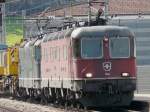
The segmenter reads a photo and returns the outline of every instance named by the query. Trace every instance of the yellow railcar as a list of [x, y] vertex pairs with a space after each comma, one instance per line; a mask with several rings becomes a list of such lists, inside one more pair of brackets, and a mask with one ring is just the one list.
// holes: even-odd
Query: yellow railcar
[[15, 89], [18, 86], [16, 86], [18, 83], [17, 84], [18, 80], [18, 72], [19, 56], [19, 45], [16, 45], [12, 47], [8, 47], [5, 45], [0, 45], [0, 50], [3, 51], [3, 55], [4, 53], [3, 57], [4, 61], [3, 65], [0, 65], [0, 91], [4, 91], [3, 92], [9, 91], [9, 93], [13, 93]]
[[4, 71], [5, 67], [4, 66], [0, 66], [0, 77], [1, 79], [3, 75], [4, 77]]
[[5, 64], [5, 68], [4, 72], [5, 76], [13, 76], [17, 77], [18, 75], [18, 70], [19, 56], [19, 47], [17, 46], [13, 46], [15, 47], [11, 47], [7, 49], [6, 54]]
[[0, 58], [1, 56], [0, 63], [0, 79], [2, 79], [5, 74], [4, 73], [5, 69], [4, 62], [5, 58], [4, 60], [5, 56], [8, 46], [4, 44], [0, 44], [0, 56], [1, 54]]
[[13, 92], [15, 89], [17, 82], [18, 76], [18, 72], [19, 56], [19, 46], [15, 45], [17, 46], [10, 47], [6, 49], [8, 50], [5, 50], [4, 57], [4, 67], [0, 68], [0, 70], [2, 74], [2, 76], [0, 82], [0, 90], [3, 91], [9, 91], [9, 93], [13, 93]]

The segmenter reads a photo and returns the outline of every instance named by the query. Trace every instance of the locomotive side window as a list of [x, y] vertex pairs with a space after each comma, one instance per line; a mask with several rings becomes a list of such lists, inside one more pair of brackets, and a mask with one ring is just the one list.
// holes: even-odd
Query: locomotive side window
[[58, 46], [57, 51], [58, 60], [60, 60], [60, 48]]
[[67, 46], [63, 46], [63, 59], [66, 60], [67, 60], [68, 57], [66, 56], [68, 55]]
[[82, 58], [101, 58], [102, 56], [102, 41], [99, 39], [82, 39], [81, 44], [81, 52]]
[[55, 56], [55, 52], [54, 54], [55, 50], [54, 47], [52, 47], [51, 52], [51, 60], [52, 60], [56, 59], [54, 58]]
[[77, 39], [73, 41], [73, 54], [75, 55], [72, 55], [76, 58], [81, 56], [80, 51], [80, 41], [81, 40]]
[[49, 60], [51, 60], [51, 47], [49, 47]]
[[58, 59], [57, 58], [57, 47], [54, 47], [54, 60]]
[[45, 48], [43, 48], [43, 60], [45, 60]]
[[[36, 46], [34, 49], [34, 56], [35, 60], [40, 60], [41, 58], [41, 53], [40, 55], [41, 50], [39, 46]], [[43, 53], [43, 52], [42, 51], [42, 53]]]
[[45, 48], [45, 61], [48, 61], [48, 55], [47, 48]]
[[110, 41], [110, 56], [113, 58], [128, 58], [130, 55], [130, 43], [129, 38], [123, 37], [125, 38], [111, 38]]

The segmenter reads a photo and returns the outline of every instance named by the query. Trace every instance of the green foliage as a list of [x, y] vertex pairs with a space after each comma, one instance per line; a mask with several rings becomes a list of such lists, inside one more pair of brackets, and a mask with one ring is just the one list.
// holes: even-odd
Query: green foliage
[[23, 38], [21, 36], [13, 34], [9, 34], [8, 36], [7, 34], [7, 38], [6, 41], [8, 46], [11, 46], [17, 44], [15, 43], [20, 43], [20, 40]]
[[15, 44], [20, 42], [20, 41], [23, 37], [23, 32], [22, 21], [20, 20], [15, 20], [17, 19], [21, 19], [21, 17], [6, 17], [6, 42], [8, 46], [11, 46]]

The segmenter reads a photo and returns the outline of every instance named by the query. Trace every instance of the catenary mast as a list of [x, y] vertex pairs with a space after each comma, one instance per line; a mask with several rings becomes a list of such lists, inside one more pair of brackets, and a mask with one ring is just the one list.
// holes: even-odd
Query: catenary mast
[[[0, 43], [1, 45], [5, 45], [6, 44], [5, 31], [5, 21], [4, 23], [5, 17], [5, 0], [0, 0]], [[3, 50], [0, 50], [0, 66], [3, 66], [4, 64], [3, 54]]]

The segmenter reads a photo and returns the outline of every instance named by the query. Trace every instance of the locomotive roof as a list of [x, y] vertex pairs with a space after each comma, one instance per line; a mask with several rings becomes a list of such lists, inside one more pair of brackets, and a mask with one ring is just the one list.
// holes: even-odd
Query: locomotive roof
[[27, 48], [27, 47], [31, 46], [35, 45], [34, 44], [37, 40], [38, 39], [34, 39], [29, 41], [23, 46]]
[[103, 38], [105, 36], [109, 37], [111, 37], [109, 38], [118, 36], [120, 37], [129, 36], [134, 37], [133, 33], [126, 27], [116, 26], [94, 26], [90, 27], [84, 27], [78, 28], [73, 31], [71, 35], [72, 38], [92, 37], [101, 37]]
[[58, 39], [66, 37], [70, 37], [73, 30], [73, 28], [65, 30], [64, 30], [52, 33], [46, 34], [44, 37], [42, 41], [44, 42], [56, 39]]
[[24, 47], [26, 48], [29, 47], [32, 42], [33, 41], [28, 41], [25, 45]]
[[39, 46], [40, 45], [42, 40], [40, 39], [38, 39], [34, 44], [34, 46]]
[[23, 41], [20, 46], [20, 48], [22, 48], [26, 45], [27, 41]]
[[69, 37], [74, 38], [78, 38], [93, 37], [101, 37], [103, 38], [105, 36], [111, 37], [110, 38], [115, 36], [115, 37], [117, 36], [122, 37], [129, 36], [134, 37], [133, 33], [126, 27], [116, 26], [91, 26], [89, 27], [84, 27], [74, 28], [56, 32], [52, 33], [46, 34], [43, 39], [42, 42], [44, 42], [57, 39], [63, 38], [67, 38]]
[[30, 46], [33, 46], [34, 44], [37, 40], [38, 39], [33, 39], [30, 44]]

